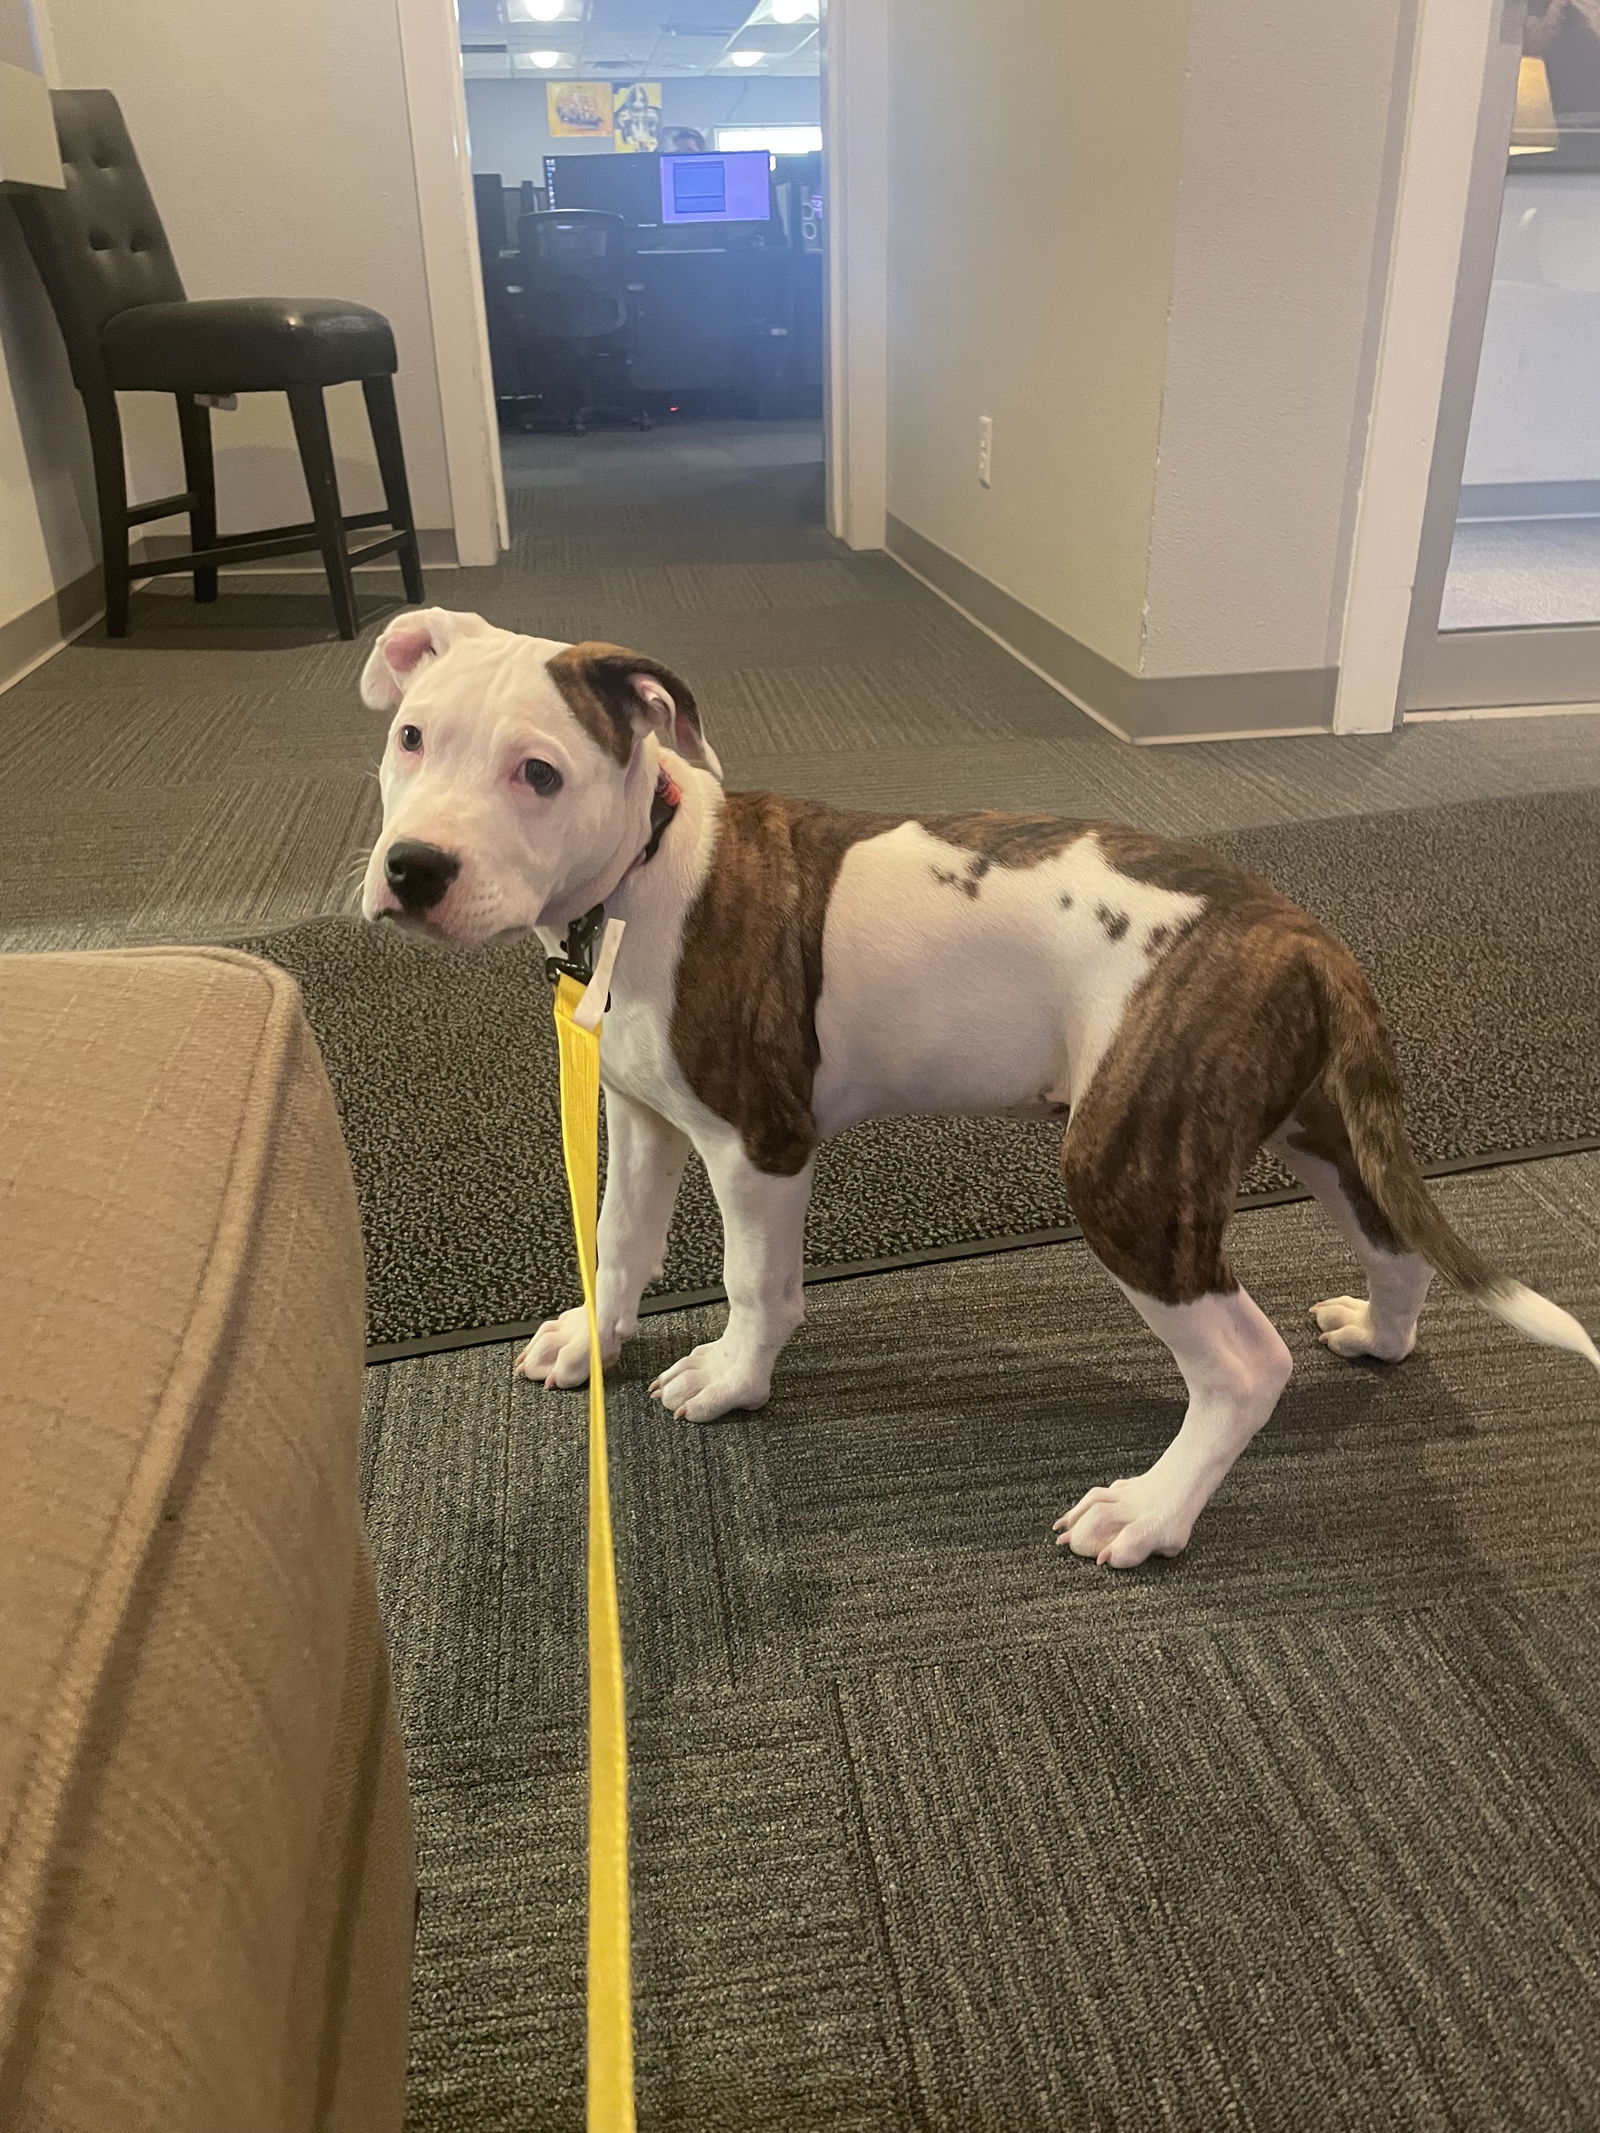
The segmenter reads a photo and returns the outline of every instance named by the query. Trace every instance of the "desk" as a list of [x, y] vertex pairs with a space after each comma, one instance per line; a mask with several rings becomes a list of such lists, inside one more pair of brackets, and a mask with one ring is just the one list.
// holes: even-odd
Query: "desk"
[[640, 391], [661, 393], [718, 392], [736, 395], [767, 417], [787, 406], [793, 367], [794, 269], [797, 256], [786, 250], [701, 246], [639, 249], [634, 258], [628, 286], [636, 308], [632, 376]]

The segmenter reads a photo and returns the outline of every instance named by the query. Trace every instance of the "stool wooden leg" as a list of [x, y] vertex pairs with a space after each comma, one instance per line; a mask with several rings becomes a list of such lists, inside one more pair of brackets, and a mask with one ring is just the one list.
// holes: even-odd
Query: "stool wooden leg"
[[315, 385], [295, 385], [287, 391], [318, 540], [340, 637], [351, 639], [358, 633], [354, 589], [323, 390]]
[[83, 396], [90, 434], [102, 547], [106, 634], [112, 638], [126, 637], [129, 630], [129, 592], [130, 586], [128, 504], [122, 433], [115, 395], [109, 390], [85, 392]]
[[407, 600], [417, 605], [424, 601], [425, 593], [392, 379], [388, 375], [363, 380], [363, 389], [391, 527], [408, 535], [397, 551]]
[[[198, 551], [213, 547], [217, 535], [215, 481], [210, 409], [189, 395], [179, 394], [176, 398], [186, 484], [194, 499], [189, 512], [191, 547]], [[218, 593], [218, 571], [215, 567], [196, 568], [193, 575], [195, 601], [204, 603], [215, 601]]]

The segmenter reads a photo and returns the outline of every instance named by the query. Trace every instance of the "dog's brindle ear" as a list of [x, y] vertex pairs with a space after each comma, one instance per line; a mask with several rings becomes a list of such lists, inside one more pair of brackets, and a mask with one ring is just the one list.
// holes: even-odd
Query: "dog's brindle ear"
[[720, 778], [722, 768], [704, 736], [695, 699], [687, 684], [659, 661], [624, 648], [602, 643], [587, 642], [567, 647], [548, 662], [548, 670], [572, 712], [596, 742], [622, 764], [628, 763], [640, 733], [652, 729], [666, 746], [691, 763], [707, 768]]
[[481, 633], [491, 628], [484, 618], [474, 613], [428, 608], [401, 615], [388, 624], [378, 638], [364, 668], [360, 683], [361, 700], [370, 709], [391, 712], [398, 707], [407, 686], [424, 660], [442, 653], [461, 636]]

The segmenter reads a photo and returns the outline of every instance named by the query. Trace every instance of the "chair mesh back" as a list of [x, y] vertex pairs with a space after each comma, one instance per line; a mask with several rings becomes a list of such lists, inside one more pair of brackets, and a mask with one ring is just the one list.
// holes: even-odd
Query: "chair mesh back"
[[620, 216], [596, 210], [560, 210], [523, 216], [518, 237], [523, 251], [535, 262], [559, 266], [600, 279], [621, 272], [626, 254], [626, 226]]
[[51, 92], [65, 182], [65, 190], [23, 189], [12, 196], [24, 236], [44, 282], [65, 341], [75, 382], [81, 389], [104, 383], [101, 334], [108, 319], [138, 305], [184, 299], [182, 281], [115, 97], [102, 89]]
[[596, 210], [559, 210], [522, 216], [519, 232], [523, 291], [522, 316], [525, 329], [533, 339], [594, 340], [619, 332], [627, 320], [626, 272], [629, 254], [626, 226], [620, 216]]

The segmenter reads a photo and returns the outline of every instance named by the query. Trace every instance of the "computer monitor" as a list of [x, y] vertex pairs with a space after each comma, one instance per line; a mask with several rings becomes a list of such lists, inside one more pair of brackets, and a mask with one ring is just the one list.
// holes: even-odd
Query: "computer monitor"
[[652, 154], [593, 154], [549, 155], [544, 160], [549, 204], [552, 209], [590, 209], [619, 214], [632, 227], [658, 224], [661, 218], [661, 189], [657, 166], [661, 159]]
[[754, 222], [765, 223], [771, 219], [771, 160], [767, 151], [741, 151], [722, 154], [665, 154], [660, 157], [660, 218], [663, 224]]

